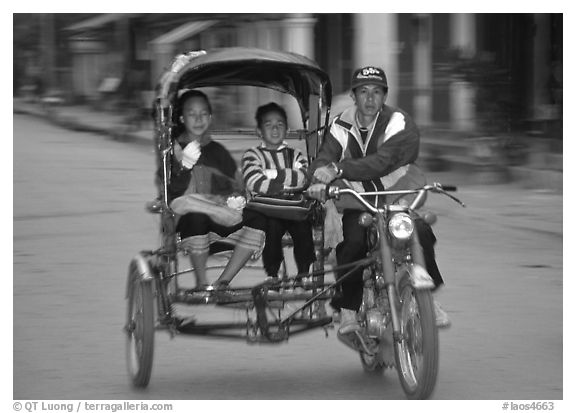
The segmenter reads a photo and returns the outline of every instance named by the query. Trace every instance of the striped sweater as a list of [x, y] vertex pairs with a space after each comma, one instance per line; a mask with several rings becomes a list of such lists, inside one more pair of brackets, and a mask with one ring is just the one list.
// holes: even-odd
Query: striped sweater
[[279, 195], [280, 191], [285, 188], [302, 186], [306, 181], [306, 169], [308, 165], [307, 159], [300, 150], [282, 144], [278, 149], [269, 149], [262, 145], [248, 149], [244, 154], [241, 161], [243, 178], [249, 195], [261, 194], [262, 195]]

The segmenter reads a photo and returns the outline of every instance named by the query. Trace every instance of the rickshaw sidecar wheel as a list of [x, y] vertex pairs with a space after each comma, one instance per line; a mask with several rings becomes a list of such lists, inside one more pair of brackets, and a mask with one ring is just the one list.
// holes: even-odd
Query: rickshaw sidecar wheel
[[127, 294], [128, 306], [126, 330], [126, 353], [128, 372], [134, 386], [143, 388], [148, 385], [151, 375], [153, 361], [154, 345], [154, 307], [153, 284], [152, 280], [142, 280], [138, 272], [138, 266], [133, 262], [130, 266]]
[[409, 277], [405, 276], [401, 281], [399, 293], [400, 301], [399, 315], [401, 327], [402, 340], [395, 342], [395, 360], [400, 382], [406, 395], [410, 399], [427, 399], [433, 391], [436, 383], [438, 368], [439, 353], [438, 332], [436, 325], [432, 295], [429, 290], [419, 290], [414, 288], [409, 281]]

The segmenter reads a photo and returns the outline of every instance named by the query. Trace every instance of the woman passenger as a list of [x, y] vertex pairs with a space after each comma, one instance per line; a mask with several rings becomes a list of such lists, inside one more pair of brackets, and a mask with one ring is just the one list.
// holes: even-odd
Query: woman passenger
[[[176, 139], [172, 174], [169, 190], [170, 205], [175, 212], [182, 215], [178, 220], [176, 231], [180, 233], [182, 247], [189, 253], [196, 276], [197, 288], [204, 289], [224, 289], [249, 259], [258, 257], [264, 245], [266, 220], [264, 216], [254, 211], [243, 209], [245, 198], [239, 197], [243, 192], [236, 163], [228, 151], [219, 143], [212, 140], [208, 131], [212, 120], [212, 110], [208, 97], [201, 91], [191, 90], [184, 93], [179, 100], [180, 115], [178, 119], [183, 130]], [[210, 250], [210, 245], [216, 242], [227, 243], [234, 246], [232, 257], [218, 280], [210, 287], [207, 279], [206, 265]]]

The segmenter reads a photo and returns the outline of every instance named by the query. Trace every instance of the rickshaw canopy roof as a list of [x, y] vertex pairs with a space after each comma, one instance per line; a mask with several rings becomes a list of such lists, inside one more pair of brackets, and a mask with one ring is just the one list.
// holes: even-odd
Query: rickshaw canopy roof
[[171, 66], [162, 76], [157, 89], [157, 97], [164, 101], [173, 102], [178, 95], [178, 91], [196, 88], [233, 85], [262, 87], [271, 89], [294, 96], [300, 107], [304, 117], [309, 110], [309, 99], [311, 95], [321, 96], [324, 105], [330, 106], [332, 94], [331, 85], [328, 75], [312, 60], [306, 57], [293, 53], [252, 48], [237, 47], [185, 53], [176, 57]]

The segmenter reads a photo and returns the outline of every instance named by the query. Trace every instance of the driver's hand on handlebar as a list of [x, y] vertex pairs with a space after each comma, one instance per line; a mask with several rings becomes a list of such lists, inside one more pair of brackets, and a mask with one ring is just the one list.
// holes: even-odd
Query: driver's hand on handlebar
[[311, 198], [316, 199], [322, 202], [326, 202], [326, 185], [322, 183], [317, 183], [310, 185], [306, 191], [307, 195]]
[[318, 168], [314, 171], [314, 178], [318, 181], [324, 184], [328, 184], [338, 177], [338, 169], [333, 163], [328, 165], [322, 166]]

